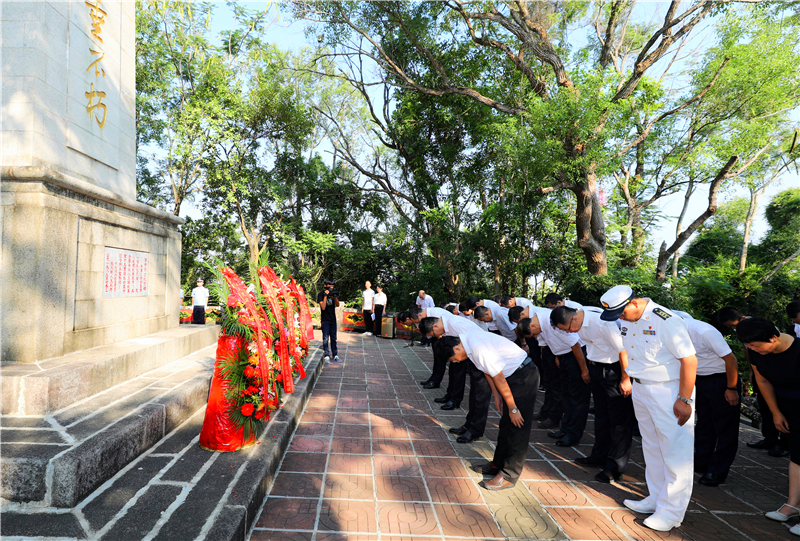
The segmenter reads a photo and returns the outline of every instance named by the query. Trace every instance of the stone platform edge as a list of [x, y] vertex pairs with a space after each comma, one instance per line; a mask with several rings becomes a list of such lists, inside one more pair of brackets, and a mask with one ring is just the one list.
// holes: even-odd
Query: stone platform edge
[[321, 349], [317, 347], [306, 366], [306, 378], [296, 381], [295, 393], [289, 394], [282, 407], [270, 421], [259, 439], [260, 444], [239, 452], [247, 453], [245, 462], [240, 468], [222, 499], [209, 518], [199, 538], [208, 541], [245, 541], [261, 508], [264, 504], [282, 459], [323, 366]]

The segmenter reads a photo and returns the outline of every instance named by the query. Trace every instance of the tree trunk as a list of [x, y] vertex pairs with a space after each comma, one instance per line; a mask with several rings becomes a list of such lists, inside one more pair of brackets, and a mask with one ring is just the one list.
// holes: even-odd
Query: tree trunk
[[751, 233], [752, 225], [758, 209], [758, 203], [763, 191], [750, 187], [750, 203], [746, 217], [742, 247], [742, 251], [740, 257], [738, 273], [743, 274], [746, 266], [749, 244]]
[[[694, 178], [690, 178], [684, 198], [684, 202], [676, 226], [676, 237], [680, 234], [683, 220], [685, 216], [691, 196], [692, 196], [695, 189]], [[676, 251], [672, 260], [672, 277], [677, 279], [678, 269], [678, 264], [680, 257], [680, 251]]]
[[608, 271], [607, 261], [605, 224], [596, 191], [596, 175], [592, 172], [587, 172], [583, 181], [574, 183], [571, 189], [577, 198], [576, 219], [576, 231], [578, 243], [585, 256], [589, 273], [593, 275], [605, 275]]
[[690, 224], [687, 229], [680, 233], [674, 243], [668, 249], [664, 241], [660, 247], [656, 269], [656, 276], [657, 280], [663, 282], [666, 278], [666, 269], [669, 259], [691, 236], [707, 219], [714, 215], [717, 209], [716, 198], [722, 182], [727, 177], [731, 170], [738, 160], [738, 156], [735, 155], [730, 158], [711, 183], [709, 190], [709, 203], [707, 209]]

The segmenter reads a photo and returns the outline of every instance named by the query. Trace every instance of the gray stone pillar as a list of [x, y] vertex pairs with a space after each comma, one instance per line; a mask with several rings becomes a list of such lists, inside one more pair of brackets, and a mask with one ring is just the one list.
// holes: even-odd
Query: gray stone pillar
[[2, 259], [0, 266], [2, 329], [1, 361], [30, 363], [163, 330], [178, 325], [181, 240], [177, 227], [184, 220], [135, 201], [135, 4], [131, 1], [5, 1], [0, 2], [2, 30], [2, 77], [0, 173], [2, 180]]

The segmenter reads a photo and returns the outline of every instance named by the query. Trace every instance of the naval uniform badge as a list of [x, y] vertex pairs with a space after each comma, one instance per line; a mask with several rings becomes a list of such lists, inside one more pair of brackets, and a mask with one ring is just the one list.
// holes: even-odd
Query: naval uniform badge
[[658, 316], [662, 319], [666, 320], [673, 316], [661, 308], [653, 308], [653, 313]]

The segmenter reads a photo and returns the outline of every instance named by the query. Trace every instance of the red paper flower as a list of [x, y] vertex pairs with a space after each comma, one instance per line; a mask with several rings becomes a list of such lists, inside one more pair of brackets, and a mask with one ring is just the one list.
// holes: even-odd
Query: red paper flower
[[247, 366], [244, 370], [244, 375], [249, 378], [252, 378], [258, 374], [257, 370], [252, 366]]
[[241, 408], [241, 413], [245, 416], [249, 416], [253, 414], [254, 410], [254, 406], [250, 403], [245, 403]]
[[260, 420], [261, 419], [263, 418], [265, 411], [264, 409], [259, 409], [255, 414], [255, 418]]

